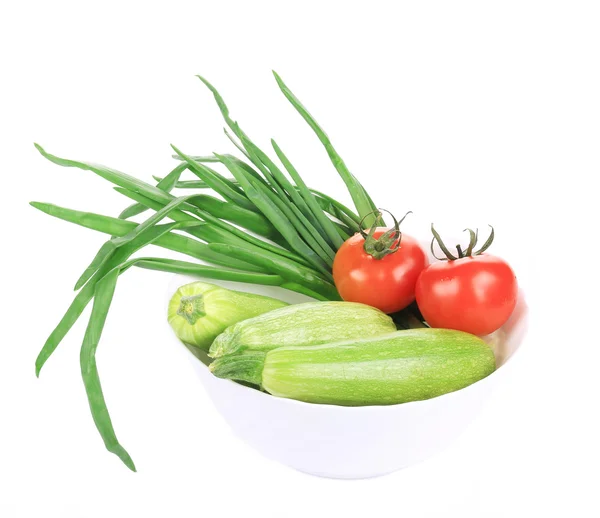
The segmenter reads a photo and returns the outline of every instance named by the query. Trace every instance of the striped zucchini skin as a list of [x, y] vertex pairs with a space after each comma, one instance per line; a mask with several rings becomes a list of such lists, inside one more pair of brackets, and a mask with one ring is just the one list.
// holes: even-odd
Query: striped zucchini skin
[[231, 355], [216, 360], [211, 366], [213, 373], [220, 377], [244, 380], [260, 385], [272, 395], [311, 403], [332, 404], [352, 406], [387, 405], [428, 399], [461, 389], [491, 374], [495, 369], [495, 359], [492, 349], [478, 337], [459, 331], [439, 329], [415, 329], [400, 331], [372, 338], [304, 347], [295, 346], [278, 348], [265, 353], [251, 352]]
[[416, 329], [400, 331], [389, 335], [360, 341], [332, 344], [308, 348], [290, 347], [276, 349], [266, 354], [262, 375], [262, 387], [273, 395], [315, 403], [346, 405], [379, 405], [394, 404], [427, 399], [461, 389], [491, 374], [495, 369], [495, 359], [492, 349], [478, 337], [458, 331], [437, 329]]
[[[182, 286], [175, 292], [170, 301], [168, 308], [168, 321], [178, 338], [185, 343], [207, 351], [215, 338], [228, 327], [242, 320], [250, 318], [272, 310], [287, 306], [285, 302], [269, 297], [227, 289], [217, 285], [201, 282], [193, 282]], [[186, 300], [194, 300], [200, 309], [199, 314], [194, 318], [187, 317], [180, 312]]]
[[313, 345], [385, 334], [395, 331], [396, 327], [391, 317], [377, 309], [363, 304], [348, 302], [330, 301], [332, 302], [311, 302], [287, 306], [238, 323], [228, 328], [215, 339], [210, 349], [209, 355], [215, 358], [241, 351], [268, 351], [277, 347], [297, 345]]

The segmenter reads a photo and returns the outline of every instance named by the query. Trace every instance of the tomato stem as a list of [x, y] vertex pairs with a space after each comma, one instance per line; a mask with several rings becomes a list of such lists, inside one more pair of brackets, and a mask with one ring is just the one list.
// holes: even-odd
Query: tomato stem
[[471, 229], [468, 228], [464, 231], [468, 231], [470, 235], [470, 239], [468, 247], [464, 254], [467, 256], [471, 256], [473, 252], [473, 250], [477, 242], [478, 236], [478, 229], [475, 230], [475, 232]]
[[[370, 255], [376, 259], [382, 259], [388, 255], [396, 252], [400, 247], [402, 235], [400, 231], [400, 225], [404, 220], [408, 214], [413, 213], [409, 210], [400, 221], [396, 220], [395, 216], [390, 212], [384, 209], [379, 209], [366, 215], [360, 223], [360, 232], [364, 239], [364, 250]], [[374, 234], [377, 229], [377, 222], [379, 219], [382, 211], [386, 212], [390, 214], [394, 222], [393, 228], [389, 229], [382, 235], [378, 238], [374, 238]], [[375, 215], [376, 222], [370, 227], [367, 234], [363, 229], [362, 224], [365, 218], [371, 215]]]
[[449, 250], [444, 243], [439, 234], [435, 229], [432, 222], [431, 229], [433, 236], [430, 247], [432, 254], [436, 259], [441, 260], [446, 260], [443, 258], [441, 258], [436, 255], [434, 249], [434, 243], [437, 242], [439, 247], [445, 255], [448, 260], [455, 260], [457, 259]]
[[489, 225], [491, 229], [491, 232], [488, 238], [484, 244], [478, 251], [473, 254], [475, 255], [479, 255], [489, 248], [491, 245], [493, 241], [495, 236], [494, 233], [494, 229], [492, 225]]
[[[458, 257], [454, 256], [446, 246], [432, 223], [431, 228], [433, 236], [430, 247], [432, 255], [439, 260], [448, 260], [452, 261], [466, 257], [476, 256], [481, 254], [490, 247], [494, 239], [494, 229], [490, 224], [491, 232], [487, 240], [479, 250], [475, 251], [474, 250], [478, 240], [478, 228], [474, 231], [469, 228], [464, 229], [465, 232], [469, 232], [469, 243], [467, 248], [464, 252], [460, 244], [456, 245]], [[446, 257], [438, 257], [435, 252], [434, 245], [436, 242]]]

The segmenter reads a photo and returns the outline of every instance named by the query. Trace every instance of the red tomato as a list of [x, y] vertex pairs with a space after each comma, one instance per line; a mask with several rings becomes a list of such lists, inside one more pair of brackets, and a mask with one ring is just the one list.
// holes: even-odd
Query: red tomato
[[433, 327], [459, 330], [478, 335], [488, 334], [498, 329], [508, 320], [516, 304], [518, 289], [515, 274], [509, 265], [499, 257], [483, 254], [453, 260], [437, 262], [425, 269], [418, 278], [416, 289], [416, 298], [418, 306], [428, 324]]
[[[420, 273], [428, 264], [427, 256], [416, 240], [409, 236], [401, 234], [400, 249], [378, 260], [364, 250], [365, 240], [361, 234], [356, 234], [345, 242], [337, 252], [333, 265], [333, 275], [335, 284], [341, 296], [345, 301], [358, 302], [370, 305], [388, 313], [399, 311], [415, 300], [415, 284]], [[390, 229], [378, 227], [373, 234], [373, 238], [378, 238]]]

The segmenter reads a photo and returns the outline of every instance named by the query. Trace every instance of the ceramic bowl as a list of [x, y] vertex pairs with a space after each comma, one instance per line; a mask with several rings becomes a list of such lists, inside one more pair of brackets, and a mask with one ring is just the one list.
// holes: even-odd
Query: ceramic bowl
[[[349, 407], [308, 403], [276, 397], [228, 380], [218, 379], [211, 374], [206, 365], [208, 356], [190, 353], [190, 358], [203, 385], [215, 406], [237, 436], [268, 458], [309, 474], [331, 478], [356, 479], [383, 475], [417, 463], [439, 452], [452, 443], [478, 414], [495, 385], [503, 380], [526, 336], [528, 310], [522, 290], [514, 313], [503, 327], [484, 339], [494, 347], [498, 369], [487, 377], [463, 389], [427, 400], [387, 406]], [[219, 283], [235, 289], [242, 289], [281, 297], [283, 290], [276, 293], [266, 288]], [[179, 286], [194, 280], [188, 277], [176, 276], [171, 283], [170, 294]]]

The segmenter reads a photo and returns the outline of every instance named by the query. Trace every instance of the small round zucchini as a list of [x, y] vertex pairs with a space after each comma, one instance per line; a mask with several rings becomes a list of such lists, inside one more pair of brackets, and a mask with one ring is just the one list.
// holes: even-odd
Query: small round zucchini
[[230, 290], [216, 285], [202, 282], [194, 282], [180, 287], [171, 298], [168, 309], [168, 321], [179, 339], [185, 343], [207, 351], [215, 338], [228, 327], [242, 320], [248, 319], [269, 311], [287, 306], [285, 302], [269, 297]]

